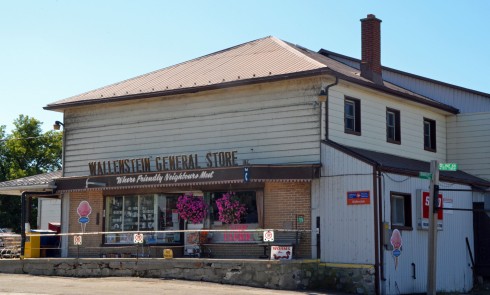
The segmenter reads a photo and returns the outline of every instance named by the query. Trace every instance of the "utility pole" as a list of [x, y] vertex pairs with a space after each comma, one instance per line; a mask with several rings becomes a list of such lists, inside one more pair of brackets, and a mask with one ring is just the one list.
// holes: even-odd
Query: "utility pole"
[[430, 184], [429, 203], [429, 218], [428, 241], [428, 260], [427, 283], [427, 295], [436, 295], [436, 283], [437, 247], [437, 237], [438, 215], [438, 208], [439, 180], [439, 161], [435, 160], [431, 160], [430, 171], [432, 175]]

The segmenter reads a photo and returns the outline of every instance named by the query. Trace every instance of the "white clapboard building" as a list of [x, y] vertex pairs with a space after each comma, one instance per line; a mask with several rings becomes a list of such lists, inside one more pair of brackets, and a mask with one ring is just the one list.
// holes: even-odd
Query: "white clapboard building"
[[[319, 259], [319, 268], [325, 268], [324, 287], [342, 290], [361, 290], [368, 294], [424, 293], [427, 288], [428, 243], [426, 195], [430, 180], [419, 177], [420, 173], [429, 172], [430, 160], [458, 163], [458, 171], [440, 171], [441, 202], [444, 207], [439, 220], [437, 260], [437, 291], [467, 292], [473, 287], [476, 240], [472, 212], [456, 209], [472, 209], [475, 203], [482, 203], [489, 186], [490, 95], [387, 68], [381, 66], [380, 20], [372, 14], [362, 20], [362, 61], [324, 50], [316, 52], [273, 37], [262, 38], [140, 76], [48, 104], [45, 109], [64, 113], [63, 175], [56, 180], [57, 192], [62, 198], [62, 232], [72, 232], [79, 229], [77, 207], [82, 199], [90, 202], [93, 220], [86, 227], [93, 231], [104, 231], [119, 225], [109, 209], [119, 205], [119, 196], [137, 196], [143, 202], [159, 202], [164, 199], [170, 207], [171, 194], [192, 189], [212, 198], [213, 192], [224, 191], [231, 187], [251, 194], [258, 213], [258, 222], [244, 224], [247, 228], [296, 228], [304, 231], [296, 258]], [[196, 182], [174, 178], [154, 183], [159, 176], [186, 177], [197, 170], [208, 178]], [[123, 239], [118, 235], [93, 241], [94, 245], [117, 243]], [[71, 256], [73, 249], [66, 238], [63, 242], [63, 256]], [[209, 163], [205, 170], [195, 163]], [[250, 250], [242, 244], [241, 255]], [[244, 176], [242, 172], [245, 167], [251, 173]]]

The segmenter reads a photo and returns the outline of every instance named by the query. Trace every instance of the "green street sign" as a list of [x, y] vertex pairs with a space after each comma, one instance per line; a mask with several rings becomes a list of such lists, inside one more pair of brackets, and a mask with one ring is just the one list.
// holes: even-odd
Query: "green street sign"
[[424, 179], [432, 179], [432, 173], [426, 172], [419, 172], [419, 178]]
[[442, 171], [457, 171], [458, 169], [458, 165], [455, 163], [440, 163], [439, 166], [439, 170]]

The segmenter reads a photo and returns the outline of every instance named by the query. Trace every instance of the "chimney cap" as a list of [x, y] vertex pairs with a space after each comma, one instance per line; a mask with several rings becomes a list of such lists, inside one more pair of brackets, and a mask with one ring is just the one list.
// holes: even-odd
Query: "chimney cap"
[[367, 17], [360, 20], [361, 22], [365, 21], [374, 20], [381, 22], [381, 20], [377, 18], [376, 17], [374, 14], [368, 14]]

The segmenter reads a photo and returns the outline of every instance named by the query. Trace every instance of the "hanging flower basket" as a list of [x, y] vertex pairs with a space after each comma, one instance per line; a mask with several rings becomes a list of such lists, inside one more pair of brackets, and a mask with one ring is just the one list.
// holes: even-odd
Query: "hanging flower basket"
[[245, 204], [241, 203], [238, 198], [234, 193], [226, 193], [222, 195], [222, 198], [216, 200], [216, 204], [218, 209], [218, 219], [222, 222], [228, 224], [235, 224], [240, 223], [240, 220], [247, 214], [246, 211], [247, 210]]
[[198, 196], [194, 196], [191, 194], [185, 194], [178, 197], [177, 208], [180, 218], [192, 223], [197, 224], [202, 222], [206, 216], [208, 209], [203, 197]]

